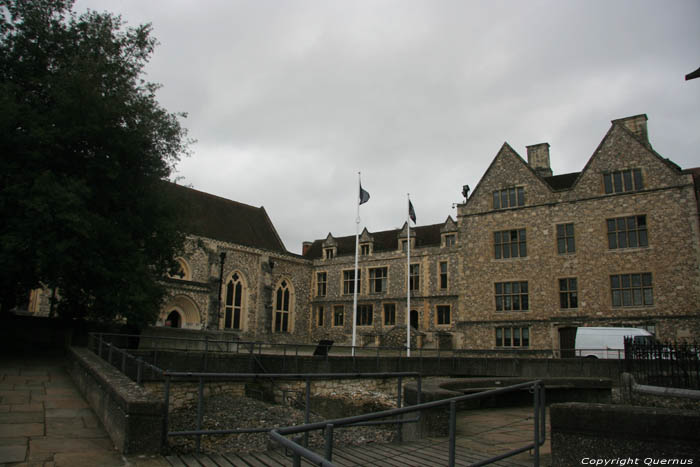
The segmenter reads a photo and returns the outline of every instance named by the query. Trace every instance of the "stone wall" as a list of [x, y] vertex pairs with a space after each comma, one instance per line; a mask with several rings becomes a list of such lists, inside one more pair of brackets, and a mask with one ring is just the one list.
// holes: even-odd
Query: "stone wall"
[[550, 409], [552, 465], [604, 465], [593, 463], [598, 459], [633, 459], [625, 465], [691, 465], [700, 461], [700, 413], [683, 410], [654, 408], [633, 406], [580, 403], [568, 403], [564, 404], [553, 404]]
[[[269, 340], [277, 342], [298, 341], [307, 337], [310, 287], [310, 262], [291, 254], [286, 255], [202, 237], [189, 235], [186, 240], [184, 252], [180, 259], [186, 263], [192, 275], [189, 279], [170, 278], [164, 279], [168, 291], [157, 325], [164, 325], [167, 315], [174, 309], [183, 315], [183, 327], [194, 329], [220, 329], [244, 340]], [[225, 329], [224, 316], [225, 294], [226, 284], [235, 275], [241, 279], [243, 289], [241, 322], [239, 329]], [[273, 333], [273, 309], [275, 288], [283, 281], [288, 281], [292, 294], [290, 328], [288, 333]], [[221, 253], [226, 254], [221, 272]], [[220, 281], [222, 293], [219, 298]]]
[[[175, 381], [170, 384], [168, 409], [171, 411], [181, 408], [186, 407], [196, 406], [198, 402], [199, 386], [199, 382], [187, 382]], [[226, 394], [235, 397], [240, 397], [245, 395], [245, 382], [237, 381], [220, 381], [216, 382], [206, 382], [203, 386], [203, 395], [205, 398], [217, 395]], [[144, 382], [143, 387], [158, 400], [164, 402], [164, 391], [165, 387], [163, 382]]]
[[84, 397], [103, 425], [118, 450], [126, 455], [159, 453], [161, 446], [161, 436], [163, 424], [163, 406], [161, 401], [143, 388], [132, 381], [85, 348], [71, 347], [68, 355], [69, 361], [69, 372]]

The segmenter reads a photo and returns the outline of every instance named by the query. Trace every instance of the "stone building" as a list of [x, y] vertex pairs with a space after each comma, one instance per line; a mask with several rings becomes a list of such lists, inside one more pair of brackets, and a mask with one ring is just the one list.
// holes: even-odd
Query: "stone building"
[[[460, 274], [463, 269], [458, 248], [458, 226], [449, 216], [444, 223], [417, 227], [410, 230], [410, 277], [411, 309], [410, 320], [413, 345], [434, 347], [439, 346], [453, 348], [456, 328], [455, 314], [458, 305]], [[358, 281], [358, 298], [356, 322], [357, 345], [406, 346], [407, 276], [408, 265], [407, 251], [408, 229], [405, 223], [403, 228], [372, 233], [365, 229], [359, 238]], [[354, 277], [355, 236], [334, 237], [329, 233], [326, 239], [304, 244], [303, 257], [312, 261], [311, 340], [329, 339], [347, 344], [352, 332]]]
[[647, 328], [662, 339], [676, 340], [697, 339], [700, 335], [700, 294], [697, 171], [685, 171], [654, 151], [648, 139], [646, 114], [615, 120], [581, 172], [553, 176], [549, 162], [549, 145], [545, 143], [527, 147], [527, 163], [506, 142], [498, 153], [468, 200], [458, 207], [460, 254], [464, 267], [459, 286], [459, 308], [458, 329], [467, 348], [517, 348], [566, 350], [572, 348], [575, 326], [624, 326]]
[[298, 342], [307, 338], [309, 290], [311, 272], [308, 261], [287, 251], [263, 207], [258, 208], [173, 184], [166, 186], [176, 200], [183, 213], [183, 229], [187, 234], [184, 251], [177, 259], [181, 266], [178, 273], [164, 279], [168, 289], [168, 294], [156, 325], [196, 329], [217, 329], [229, 332], [244, 340], [263, 339], [275, 342]]
[[[527, 146], [527, 162], [505, 143], [471, 194], [458, 208], [457, 220], [448, 217], [444, 223], [410, 228], [378, 232], [363, 231], [359, 240], [359, 275], [357, 318], [357, 345], [405, 346], [406, 338], [407, 241], [411, 241], [410, 318], [413, 345], [433, 348], [562, 350], [567, 355], [576, 326], [626, 326], [647, 328], [664, 340], [697, 340], [700, 336], [700, 236], [699, 229], [700, 169], [683, 170], [654, 151], [648, 139], [646, 115], [615, 120], [581, 172], [553, 176], [550, 166], [549, 143]], [[188, 235], [178, 273], [165, 279], [169, 292], [156, 325], [200, 329], [218, 329], [244, 340], [309, 343], [328, 338], [341, 345], [351, 344], [354, 276], [355, 236], [332, 236], [304, 244], [302, 256], [287, 252], [264, 208], [257, 208], [173, 184], [166, 185], [183, 210], [183, 229]], [[34, 291], [28, 309], [46, 313], [49, 292]]]

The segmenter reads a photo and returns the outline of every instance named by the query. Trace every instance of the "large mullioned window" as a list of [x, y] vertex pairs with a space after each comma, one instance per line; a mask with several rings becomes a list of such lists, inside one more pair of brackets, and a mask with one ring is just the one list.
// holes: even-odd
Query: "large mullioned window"
[[525, 202], [524, 187], [511, 187], [500, 190], [493, 191], [493, 209], [503, 209], [524, 206]]
[[522, 257], [527, 257], [526, 234], [526, 229], [513, 229], [515, 230], [510, 230], [494, 232], [494, 239], [495, 259]]
[[607, 226], [609, 249], [617, 249], [644, 247], [648, 247], [648, 239], [646, 217], [645, 215], [632, 216], [609, 219], [607, 219]]
[[518, 281], [516, 282], [505, 282], [495, 283], [495, 293], [496, 311], [529, 311], [528, 281]]
[[645, 273], [610, 275], [611, 282], [612, 302], [612, 307], [630, 307], [653, 306], [654, 302], [653, 298], [652, 273]]

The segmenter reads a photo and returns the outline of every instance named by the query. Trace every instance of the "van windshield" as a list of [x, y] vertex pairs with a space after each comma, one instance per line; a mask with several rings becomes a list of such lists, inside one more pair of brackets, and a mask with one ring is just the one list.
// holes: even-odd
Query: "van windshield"
[[651, 345], [655, 343], [655, 340], [653, 336], [634, 336], [634, 342], [635, 344], [644, 345]]

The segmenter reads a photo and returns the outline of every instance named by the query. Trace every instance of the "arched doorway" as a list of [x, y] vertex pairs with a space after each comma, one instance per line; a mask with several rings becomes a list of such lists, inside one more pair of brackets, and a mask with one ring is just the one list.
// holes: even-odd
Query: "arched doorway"
[[182, 324], [182, 320], [180, 314], [177, 310], [172, 310], [168, 315], [165, 322], [165, 326], [168, 327], [176, 328], [180, 328]]
[[158, 323], [162, 326], [190, 329], [198, 329], [202, 327], [202, 321], [200, 313], [196, 304], [192, 299], [184, 295], [177, 295], [171, 299], [163, 309], [162, 309]]
[[411, 310], [410, 313], [410, 326], [417, 330], [419, 326], [419, 322], [418, 313], [416, 310]]

